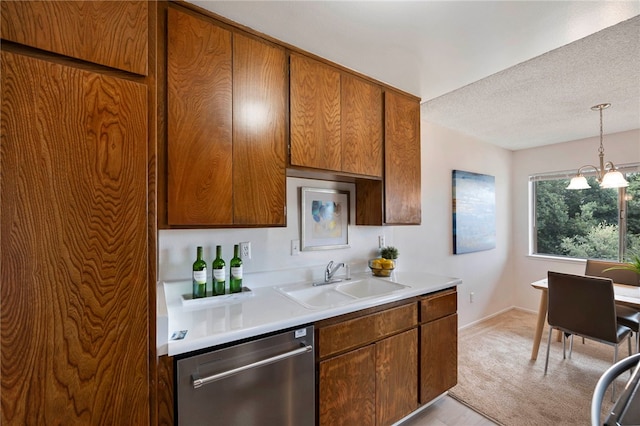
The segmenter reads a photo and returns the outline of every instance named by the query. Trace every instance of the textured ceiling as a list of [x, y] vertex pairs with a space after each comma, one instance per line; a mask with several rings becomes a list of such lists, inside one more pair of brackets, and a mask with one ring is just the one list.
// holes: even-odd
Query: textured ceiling
[[599, 134], [599, 115], [589, 107], [607, 102], [613, 106], [603, 111], [604, 134], [640, 128], [640, 16], [639, 16], [512, 67], [423, 104], [422, 108], [427, 120], [512, 150], [586, 138]]
[[589, 108], [595, 104], [610, 102], [613, 106], [604, 112], [604, 133], [609, 133], [640, 128], [640, 1], [265, 1], [194, 1], [192, 3], [254, 29], [421, 97], [426, 120], [513, 150], [594, 136], [599, 133], [599, 116]]

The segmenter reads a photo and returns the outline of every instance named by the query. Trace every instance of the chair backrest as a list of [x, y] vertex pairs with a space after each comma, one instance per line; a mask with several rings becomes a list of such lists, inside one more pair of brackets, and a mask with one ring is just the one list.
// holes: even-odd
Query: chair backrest
[[585, 274], [589, 276], [609, 278], [615, 283], [630, 285], [635, 286], [640, 286], [640, 275], [635, 272], [630, 270], [618, 269], [607, 271], [603, 271], [606, 269], [623, 265], [622, 263], [616, 262], [598, 260], [588, 259], [586, 263]]
[[617, 343], [617, 327], [613, 283], [611, 279], [568, 274], [548, 271], [548, 321], [551, 326], [561, 328], [583, 336], [611, 343]]

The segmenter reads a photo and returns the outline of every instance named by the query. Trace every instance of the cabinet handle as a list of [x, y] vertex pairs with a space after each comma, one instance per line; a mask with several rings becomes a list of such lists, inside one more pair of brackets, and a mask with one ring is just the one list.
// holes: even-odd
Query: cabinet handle
[[312, 351], [313, 347], [311, 345], [307, 345], [300, 348], [252, 363], [206, 377], [201, 379], [197, 378], [193, 378], [193, 388], [196, 389], [202, 386], [215, 381], [220, 380], [247, 370], [255, 368], [279, 361], [302, 354]]

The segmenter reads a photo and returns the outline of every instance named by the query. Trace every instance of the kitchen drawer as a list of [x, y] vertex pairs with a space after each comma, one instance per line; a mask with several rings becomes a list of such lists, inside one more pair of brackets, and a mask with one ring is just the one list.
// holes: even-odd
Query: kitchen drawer
[[417, 326], [417, 303], [412, 303], [367, 315], [324, 327], [318, 328], [318, 338], [319, 358], [323, 358], [372, 343], [383, 338]]
[[451, 288], [443, 291], [426, 296], [420, 299], [420, 323], [431, 321], [453, 314], [457, 312], [457, 292], [455, 288]]

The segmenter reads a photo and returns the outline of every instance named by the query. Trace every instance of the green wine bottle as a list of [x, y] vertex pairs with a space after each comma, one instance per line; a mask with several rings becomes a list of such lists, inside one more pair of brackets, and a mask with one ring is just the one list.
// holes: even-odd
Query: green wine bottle
[[197, 248], [197, 258], [193, 265], [193, 273], [192, 277], [193, 281], [192, 299], [206, 297], [207, 277], [207, 265], [203, 258], [203, 249], [200, 245]]
[[234, 256], [230, 262], [230, 293], [237, 293], [242, 291], [242, 280], [243, 272], [242, 261], [239, 255], [239, 245], [234, 245]]
[[226, 280], [225, 263], [222, 257], [222, 248], [219, 244], [216, 248], [216, 257], [212, 264], [213, 282], [213, 296], [221, 295], [225, 295]]

